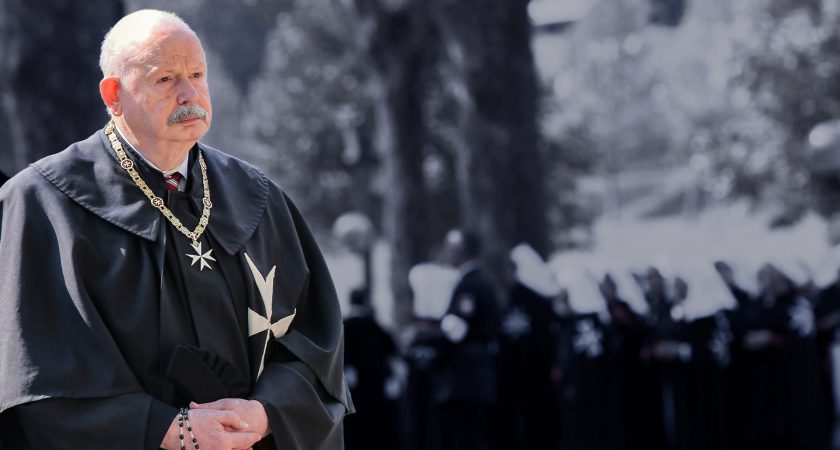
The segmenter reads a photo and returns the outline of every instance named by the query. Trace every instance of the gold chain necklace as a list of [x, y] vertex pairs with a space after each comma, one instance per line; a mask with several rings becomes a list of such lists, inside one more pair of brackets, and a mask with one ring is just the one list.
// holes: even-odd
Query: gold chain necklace
[[207, 176], [207, 166], [200, 151], [198, 155], [198, 161], [201, 171], [204, 192], [203, 201], [203, 210], [198, 224], [194, 230], [190, 230], [166, 207], [162, 198], [156, 196], [134, 168], [134, 162], [128, 158], [122, 145], [114, 131], [115, 125], [112, 120], [105, 128], [105, 132], [120, 162], [121, 166], [150, 201], [152, 206], [159, 210], [166, 219], [180, 232], [192, 241], [191, 245], [199, 255], [186, 255], [193, 258], [193, 264], [201, 260], [200, 271], [205, 267], [211, 268], [205, 260], [215, 261], [211, 255], [212, 249], [202, 255], [201, 244], [197, 241], [208, 225], [212, 206], [209, 184]]

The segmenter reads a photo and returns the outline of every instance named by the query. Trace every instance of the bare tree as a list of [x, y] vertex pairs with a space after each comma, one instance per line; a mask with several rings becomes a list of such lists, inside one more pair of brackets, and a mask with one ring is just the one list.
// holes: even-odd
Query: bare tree
[[450, 78], [445, 84], [458, 105], [448, 142], [457, 154], [462, 225], [475, 229], [485, 239], [489, 267], [501, 277], [506, 253], [515, 243], [528, 242], [544, 253], [548, 250], [542, 165], [538, 147], [537, 114], [538, 87], [531, 50], [531, 29], [525, 0], [488, 1], [470, 0], [457, 2], [396, 0], [356, 0], [344, 3], [356, 11], [362, 44], [366, 47], [376, 69], [375, 85], [379, 86], [376, 118], [377, 140], [385, 164], [386, 182], [384, 221], [387, 236], [392, 249], [392, 285], [397, 303], [397, 324], [408, 318], [410, 293], [406, 276], [410, 266], [427, 258], [434, 236], [430, 236], [427, 217], [431, 210], [423, 178], [424, 148], [430, 140], [424, 105], [429, 93], [429, 77], [442, 66]]
[[365, 48], [374, 65], [375, 125], [375, 144], [382, 157], [385, 178], [383, 222], [385, 235], [391, 249], [391, 287], [394, 295], [396, 323], [407, 323], [411, 314], [411, 292], [408, 283], [408, 272], [413, 265], [427, 259], [431, 244], [427, 229], [429, 210], [422, 171], [424, 146], [427, 140], [423, 117], [423, 101], [429, 66], [434, 63], [436, 45], [431, 38], [435, 35], [432, 11], [435, 2], [357, 0], [345, 3], [355, 12], [359, 26], [360, 45]]
[[461, 193], [465, 225], [477, 230], [485, 240], [487, 263], [497, 276], [501, 276], [507, 251], [517, 243], [527, 242], [544, 254], [549, 251], [542, 157], [539, 150], [537, 120], [538, 86], [531, 49], [531, 27], [527, 12], [528, 0], [462, 0], [457, 2], [447, 2], [442, 15], [448, 51], [448, 61], [455, 66], [463, 81], [465, 91], [461, 98], [464, 138], [459, 157]]

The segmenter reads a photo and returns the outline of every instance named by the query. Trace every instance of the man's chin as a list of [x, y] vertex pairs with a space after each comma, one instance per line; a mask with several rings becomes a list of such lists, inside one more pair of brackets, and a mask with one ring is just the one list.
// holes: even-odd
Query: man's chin
[[190, 141], [198, 141], [204, 136], [209, 129], [209, 125], [210, 124], [201, 119], [193, 121], [186, 121], [173, 124], [170, 128], [173, 133], [181, 140]]

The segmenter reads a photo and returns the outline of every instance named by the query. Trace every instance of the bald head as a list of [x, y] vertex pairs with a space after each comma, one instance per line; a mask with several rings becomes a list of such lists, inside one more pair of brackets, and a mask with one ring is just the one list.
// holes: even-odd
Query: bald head
[[193, 30], [181, 19], [173, 13], [149, 9], [144, 9], [127, 15], [117, 22], [105, 36], [101, 47], [100, 60], [100, 66], [104, 77], [123, 77], [132, 66], [145, 59], [154, 48], [150, 41], [152, 37], [160, 32], [186, 32], [198, 39]]

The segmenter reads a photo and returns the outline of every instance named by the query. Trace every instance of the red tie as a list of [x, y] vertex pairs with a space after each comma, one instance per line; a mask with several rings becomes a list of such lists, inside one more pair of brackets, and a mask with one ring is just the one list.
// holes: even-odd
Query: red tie
[[170, 175], [164, 177], [165, 179], [165, 183], [167, 190], [171, 190], [178, 191], [180, 182], [182, 178], [182, 174], [175, 172]]

